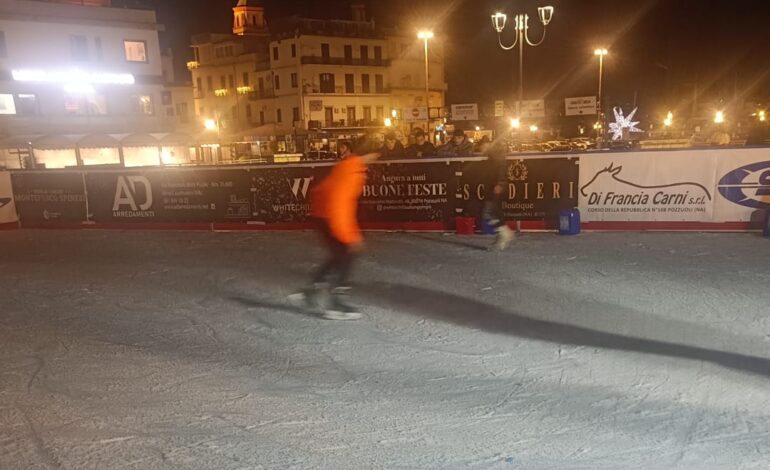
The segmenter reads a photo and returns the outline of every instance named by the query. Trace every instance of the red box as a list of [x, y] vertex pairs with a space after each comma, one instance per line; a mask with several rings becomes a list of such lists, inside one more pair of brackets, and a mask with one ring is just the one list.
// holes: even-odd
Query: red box
[[475, 217], [456, 217], [455, 221], [456, 229], [456, 234], [461, 235], [473, 235], [475, 232]]

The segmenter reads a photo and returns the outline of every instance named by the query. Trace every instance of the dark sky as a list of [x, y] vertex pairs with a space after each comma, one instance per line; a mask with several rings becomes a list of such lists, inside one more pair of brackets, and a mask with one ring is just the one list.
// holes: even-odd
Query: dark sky
[[[635, 96], [639, 102], [662, 108], [676, 108], [698, 91], [701, 100], [712, 98], [769, 100], [770, 91], [770, 0], [551, 0], [555, 13], [543, 46], [525, 49], [525, 98], [557, 99], [595, 93], [599, 65], [592, 51], [596, 45], [606, 45], [611, 51], [605, 64], [605, 98], [617, 104], [632, 103]], [[528, 0], [368, 0], [368, 11], [378, 22], [415, 30], [421, 25], [430, 25], [447, 39], [448, 102], [466, 102], [513, 98], [516, 88], [517, 53], [500, 51], [489, 17], [496, 9], [511, 15], [521, 11], [530, 14], [531, 33], [538, 39], [540, 31], [536, 7], [548, 3]], [[124, 3], [153, 7], [166, 28], [165, 41], [174, 48], [180, 64], [188, 59], [190, 34], [201, 32], [229, 31], [232, 19], [231, 9], [237, 0], [113, 0], [115, 4]], [[296, 14], [313, 17], [348, 17], [350, 0], [263, 0], [269, 19]]]

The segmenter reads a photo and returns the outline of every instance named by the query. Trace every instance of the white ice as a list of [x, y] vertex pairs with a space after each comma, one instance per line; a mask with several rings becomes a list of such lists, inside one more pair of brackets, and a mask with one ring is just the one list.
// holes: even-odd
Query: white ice
[[478, 468], [543, 470], [578, 469], [770, 469], [770, 241], [755, 234], [597, 233], [564, 238], [551, 234], [523, 234], [504, 254], [484, 251], [488, 238], [433, 234], [368, 234], [368, 250], [356, 268], [356, 298], [367, 318], [357, 322], [329, 322], [291, 310], [284, 297], [304, 283], [322, 255], [312, 233], [233, 233], [66, 231], [0, 231], [0, 469], [370, 469]]

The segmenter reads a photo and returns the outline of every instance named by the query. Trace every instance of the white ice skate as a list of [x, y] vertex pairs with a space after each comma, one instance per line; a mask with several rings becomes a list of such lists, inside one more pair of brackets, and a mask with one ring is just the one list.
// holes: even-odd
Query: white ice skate
[[327, 308], [328, 300], [328, 286], [324, 284], [316, 284], [311, 287], [299, 292], [289, 295], [288, 298], [289, 302], [294, 306], [303, 310], [316, 314], [323, 314]]
[[331, 305], [323, 312], [322, 317], [329, 320], [336, 320], [341, 321], [361, 319], [363, 315], [354, 307], [347, 303], [347, 298], [349, 297], [350, 289], [349, 287], [339, 287], [332, 290]]
[[503, 226], [498, 227], [495, 242], [493, 246], [496, 250], [504, 251], [507, 247], [513, 240], [515, 236], [514, 232], [508, 227], [505, 225], [501, 225]]

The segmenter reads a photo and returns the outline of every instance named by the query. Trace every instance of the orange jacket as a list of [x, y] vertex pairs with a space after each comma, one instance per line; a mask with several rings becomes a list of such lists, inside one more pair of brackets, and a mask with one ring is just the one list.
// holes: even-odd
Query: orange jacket
[[366, 166], [360, 156], [349, 156], [334, 166], [331, 172], [313, 191], [311, 199], [313, 216], [322, 219], [326, 220], [333, 236], [345, 244], [355, 244], [361, 242], [362, 238], [356, 217], [358, 201], [362, 193], [366, 178]]

